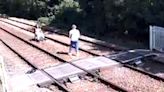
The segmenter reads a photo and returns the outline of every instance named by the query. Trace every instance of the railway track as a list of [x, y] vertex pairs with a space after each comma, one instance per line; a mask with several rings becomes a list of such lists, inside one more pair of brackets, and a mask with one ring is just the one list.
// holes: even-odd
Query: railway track
[[[140, 72], [134, 71], [132, 69], [125, 67], [111, 67], [113, 68], [108, 68], [100, 69], [100, 76], [106, 79], [106, 80], [110, 80], [111, 82], [115, 83], [120, 86], [126, 89], [127, 87], [129, 92], [138, 92], [142, 91], [144, 92], [148, 92], [163, 91], [163, 83], [161, 80], [160, 82], [157, 80], [148, 76], [149, 75], [145, 75]], [[150, 83], [151, 83], [151, 85], [147, 85]], [[158, 86], [158, 87], [156, 86], [157, 84]], [[118, 73], [120, 74], [117, 74]]]
[[[80, 46], [80, 50], [87, 52], [91, 54], [95, 53], [97, 53], [93, 55], [103, 55], [112, 54], [117, 52], [121, 50], [119, 49], [118, 49], [108, 45], [109, 46], [99, 44], [95, 44], [96, 43], [95, 42], [82, 39], [81, 39], [79, 44]], [[62, 44], [69, 46], [70, 42], [69, 42], [70, 40], [66, 35], [56, 34], [57, 33], [53, 34], [55, 33], [52, 34], [46, 33], [46, 38], [54, 41], [59, 42]], [[17, 22], [19, 23], [15, 22], [11, 21], [12, 20], [9, 20], [5, 19], [7, 20], [2, 20], [2, 21], [14, 26], [19, 27], [19, 28], [33, 33], [34, 31], [35, 30], [31, 30], [35, 28], [32, 26], [30, 26], [26, 24], [27, 25]], [[14, 22], [12, 24], [11, 22], [12, 22]], [[13, 24], [16, 23], [17, 23], [17, 24]], [[91, 43], [95, 43], [93, 44]]]
[[94, 56], [90, 54], [83, 51], [80, 51], [80, 53], [81, 57], [79, 58], [78, 58], [75, 56], [71, 57], [67, 55], [68, 50], [69, 48], [69, 46], [65, 46], [59, 43], [51, 41], [52, 40], [47, 40], [43, 42], [41, 42], [38, 44], [37, 42], [29, 40], [33, 38], [33, 34], [30, 35], [32, 36], [29, 36], [18, 31], [13, 32], [12, 30], [14, 29], [15, 30], [20, 30], [16, 28], [12, 28], [8, 27], [7, 29], [7, 26], [4, 24], [0, 24], [3, 25], [4, 27], [6, 26], [6, 28], [3, 28], [4, 30], [8, 30], [5, 32], [7, 32], [15, 36], [16, 36], [21, 39], [29, 43], [30, 45], [30, 42], [33, 46], [42, 48], [43, 50], [44, 51], [50, 53], [52, 54], [50, 55], [54, 55], [63, 59], [64, 60], [70, 61], [82, 58], [91, 57], [92, 57]]
[[[31, 68], [28, 64], [24, 63], [24, 61], [23, 60], [19, 58], [19, 56], [14, 53], [12, 52], [14, 51], [12, 51], [1, 42], [3, 41], [0, 41], [0, 49], [1, 47], [0, 52], [0, 56], [1, 54], [4, 58], [6, 62], [5, 65], [6, 63], [6, 67], [7, 71], [11, 71], [8, 73], [11, 75], [16, 73], [19, 72], [19, 74], [26, 73], [34, 68]], [[15, 70], [15, 71], [12, 70], [16, 69]], [[18, 68], [15, 68], [16, 67]], [[15, 72], [16, 71], [18, 72]]]
[[[20, 55], [20, 53], [24, 55], [24, 53], [23, 52], [20, 52], [18, 53], [18, 51], [20, 50], [20, 48], [16, 48], [16, 47], [19, 47], [19, 46], [15, 46], [15, 45], [20, 45], [21, 44], [22, 45], [23, 43], [18, 43], [16, 44], [15, 43], [11, 45], [12, 42], [12, 40], [10, 40], [10, 39], [15, 39], [13, 38], [14, 36], [13, 34], [9, 33], [9, 34], [7, 34], [8, 32], [5, 33], [4, 31], [3, 35], [1, 35], [2, 38], [0, 38], [4, 40], [5, 39], [5, 42], [4, 42], [6, 44], [6, 46], [10, 47], [10, 49], [12, 49], [13, 51], [16, 52], [17, 54], [19, 54], [19, 56], [21, 56], [21, 58], [24, 58], [25, 61], [28, 61], [28, 59], [25, 59], [25, 58], [29, 57], [27, 55], [30, 55], [28, 54], [23, 57]], [[108, 85], [111, 85], [111, 87], [115, 88], [116, 89], [121, 91], [125, 91], [122, 89], [113, 84], [110, 84], [110, 82], [106, 81], [97, 76], [97, 79], [99, 79], [102, 83], [105, 83], [107, 85], [108, 84]], [[34, 62], [31, 63], [31, 62], [28, 62], [29, 65], [31, 65], [33, 68], [42, 70], [43, 68], [42, 67], [40, 68], [40, 67], [38, 67], [38, 65], [34, 64]], [[15, 37], [21, 40], [21, 41], [24, 41], [26, 44], [30, 45], [28, 42], [16, 36]], [[88, 71], [84, 69], [83, 70], [84, 70], [90, 74], [95, 77], [96, 75], [91, 72]], [[9, 39], [7, 38], [5, 39], [5, 37], [9, 37], [9, 35], [12, 35], [10, 36], [11, 38]], [[26, 48], [30, 48], [30, 47], [25, 47], [25, 48], [22, 48], [22, 50]], [[15, 47], [15, 50], [11, 48], [11, 47]], [[79, 68], [77, 65], [71, 64]], [[7, 42], [8, 44], [10, 44], [10, 45], [7, 45], [5, 42]], [[31, 54], [32, 51], [26, 51], [29, 52]], [[31, 46], [34, 46], [35, 47], [34, 45], [31, 45]], [[34, 58], [37, 58], [37, 57], [34, 57]], [[34, 60], [31, 60], [31, 61], [34, 61]], [[6, 34], [5, 36], [4, 34]], [[30, 57], [29, 59], [31, 59]], [[43, 65], [45, 65], [44, 63]], [[45, 66], [44, 68], [46, 68]], [[23, 47], [23, 46], [20, 46]], [[37, 52], [35, 51], [35, 52]], [[100, 83], [102, 85], [102, 84]], [[6, 40], [7, 39], [7, 40]], [[15, 41], [15, 40], [14, 40]], [[37, 47], [38, 48], [38, 47]], [[40, 50], [40, 49], [39, 49]], [[63, 61], [64, 61], [64, 60]], [[66, 61], [65, 61], [66, 62]], [[80, 68], [81, 69], [81, 68]], [[55, 81], [55, 80], [54, 80]]]
[[[92, 43], [98, 45], [109, 48], [113, 48], [111, 49], [120, 51], [121, 49], [121, 51], [124, 50], [128, 50], [128, 48], [117, 46], [115, 44], [107, 43], [103, 41], [91, 38], [90, 38], [86, 36], [81, 35], [80, 40], [88, 43]], [[8, 18], [8, 20], [15, 21], [16, 22], [30, 26], [34, 28], [36, 27], [36, 22], [32, 21], [29, 21], [24, 19], [12, 18]], [[59, 32], [61, 31], [58, 29], [52, 28], [54, 27], [48, 27], [50, 28], [46, 27], [47, 28], [49, 29], [47, 30], [53, 33], [55, 32], [55, 33], [69, 37], [68, 36], [66, 33]], [[29, 29], [28, 31], [30, 31]]]
[[[10, 35], [10, 36], [6, 33], [4, 31], [3, 35], [0, 36], [3, 37], [4, 42], [3, 40], [2, 42], [15, 53], [29, 65], [34, 69], [41, 70], [39, 71], [45, 72], [41, 69], [48, 67], [53, 66], [51, 65], [55, 65], [59, 62], [57, 60], [53, 58], [46, 55], [45, 54], [43, 59], [43, 53], [35, 49], [30, 46], [26, 45], [23, 44], [26, 44], [21, 41], [15, 38]], [[55, 84], [59, 85], [60, 88], [62, 88], [62, 90], [69, 92], [67, 88], [66, 88], [59, 83], [52, 77], [50, 78], [53, 79], [54, 83], [57, 83]], [[14, 44], [12, 41], [12, 40], [9, 39], [13, 39], [14, 40]], [[36, 59], [39, 59], [40, 62], [38, 64], [38, 60]], [[21, 43], [21, 48], [17, 45], [20, 45]], [[39, 58], [37, 57], [40, 55], [42, 55]], [[31, 53], [33, 51], [36, 53]], [[39, 54], [35, 54], [38, 52]], [[7, 37], [6, 39], [4, 38]], [[46, 59], [46, 63], [45, 61]], [[48, 60], [49, 59], [51, 60]]]
[[[54, 41], [60, 42], [61, 44], [66, 45], [68, 46], [69, 44], [69, 40], [67, 36], [63, 35], [57, 35], [53, 36], [49, 35], [51, 36], [47, 35], [48, 39], [50, 39]], [[28, 21], [25, 22], [27, 23], [22, 22], [24, 21], [19, 21], [18, 19], [14, 18], [15, 19], [11, 19], [9, 20], [17, 22], [22, 23], [29, 26], [26, 27], [32, 26], [35, 27], [35, 23], [32, 24], [28, 23]], [[90, 40], [88, 41], [84, 39], [80, 39], [85, 41], [81, 43], [84, 44], [84, 45], [81, 45], [81, 47], [86, 48], [90, 48], [88, 47], [92, 45], [91, 44], [84, 46], [86, 45], [85, 44], [89, 44], [84, 42], [90, 42], [95, 43]], [[98, 54], [102, 52], [91, 51], [90, 53], [93, 53], [93, 55], [98, 55], [96, 56], [102, 55], [106, 55], [104, 54]], [[153, 75], [153, 70], [152, 73], [151, 71], [147, 72], [144, 74], [148, 74]], [[127, 65], [126, 67], [133, 68], [134, 70], [138, 70], [134, 68], [136, 67], [131, 67]], [[109, 46], [109, 47], [107, 46], [105, 47], [108, 47], [108, 48], [104, 48], [104, 50], [109, 48], [110, 47], [113, 47], [111, 46]], [[144, 69], [141, 70], [140, 68], [140, 71], [144, 73], [143, 70]], [[118, 51], [114, 51], [115, 52], [111, 53], [109, 54], [112, 54], [116, 52]], [[96, 44], [96, 46], [98, 45], [100, 44]], [[148, 73], [151, 72], [151, 73], [152, 74]], [[164, 80], [161, 78], [160, 78], [160, 79]], [[32, 30], [27, 30], [30, 31]], [[64, 37], [64, 41], [63, 39]], [[109, 51], [108, 49], [107, 51]], [[112, 50], [110, 51], [112, 52]], [[154, 63], [156, 63], [155, 61]], [[155, 75], [154, 77], [156, 77]], [[110, 48], [111, 49], [113, 48]]]
[[[159, 61], [153, 60], [156, 58], [158, 58], [158, 53], [147, 50], [143, 50], [137, 49], [139, 50], [131, 50], [135, 52], [127, 51], [129, 52], [124, 52], [117, 54], [106, 56], [107, 57], [111, 59], [115, 60], [122, 63], [124, 66], [134, 70], [142, 73], [146, 75], [150, 75], [149, 76], [154, 78], [158, 80], [164, 81], [163, 72], [163, 68], [164, 64]], [[144, 57], [143, 53], [147, 53], [146, 57], [145, 55]], [[139, 62], [138, 64], [136, 63]], [[130, 53], [132, 54], [129, 54]]]
[[[9, 46], [9, 45], [2, 41], [3, 43], [4, 44], [9, 48], [15, 53], [28, 64], [34, 69], [40, 70], [40, 71], [45, 73], [45, 75], [46, 73], [48, 77], [49, 76], [54, 84], [58, 86], [59, 88], [60, 89], [66, 92], [71, 92], [67, 89], [69, 88], [67, 88], [60, 83], [46, 72], [38, 67], [37, 65], [33, 64], [28, 60], [27, 61], [26, 57], [24, 57], [15, 50]], [[56, 88], [56, 90], [57, 90], [57, 89]], [[59, 91], [58, 90], [58, 92], [59, 92]]]
[[[96, 75], [92, 73], [89, 73], [95, 76], [97, 76], [98, 79], [100, 77]], [[91, 53], [95, 53], [91, 55], [93, 55], [97, 53], [95, 52], [96, 53], [93, 52]], [[68, 45], [68, 43], [64, 43], [63, 41], [63, 43]], [[107, 81], [106, 80], [106, 79], [103, 78], [103, 80]], [[100, 74], [98, 75], [101, 75], [101, 71]], [[98, 53], [97, 56], [99, 55]], [[76, 66], [76, 65], [75, 64], [75, 66]], [[78, 67], [78, 66], [77, 65], [77, 67]], [[126, 65], [126, 67], [127, 67], [127, 66]], [[79, 66], [79, 68], [80, 68], [80, 67]], [[128, 68], [129, 68], [129, 67], [128, 66]], [[84, 68], [84, 70], [85, 70], [85, 69]], [[101, 70], [101, 69], [100, 68], [100, 70]], [[103, 70], [103, 69], [102, 68], [102, 70]], [[126, 70], [126, 69], [125, 68], [125, 70]], [[134, 70], [135, 70], [135, 69], [134, 68]], [[137, 71], [138, 71], [138, 70], [137, 69]], [[110, 76], [110, 75], [109, 74], [109, 76]], [[152, 77], [152, 76], [151, 75], [151, 77]], [[154, 77], [153, 76], [153, 78], [154, 78]], [[100, 78], [100, 79], [101, 79], [102, 78]], [[134, 90], [134, 89], [133, 88], [133, 90]]]
[[143, 63], [138, 66], [134, 66], [134, 65], [132, 66], [142, 69], [144, 71], [150, 72], [150, 73], [154, 74], [159, 77], [164, 81], [164, 66], [163, 68], [164, 64], [158, 61], [154, 60], [154, 58], [152, 57], [148, 57], [150, 58], [144, 58], [140, 60], [143, 62]]
[[[25, 55], [23, 52], [20, 51], [20, 48], [16, 48], [16, 47], [19, 47], [14, 45], [20, 45], [21, 44], [21, 47], [23, 47], [23, 43], [21, 43], [20, 42], [19, 43], [16, 41], [16, 39], [14, 39], [12, 36], [10, 39], [14, 39], [15, 43], [11, 45], [12, 42], [8, 40], [8, 41], [5, 40], [5, 42], [4, 41], [2, 41], [6, 46], [9, 47], [11, 50], [14, 51], [17, 55], [20, 56], [23, 60], [26, 61], [28, 64], [31, 65], [33, 68], [41, 71], [47, 74], [47, 75], [51, 76], [51, 79], [53, 79], [53, 80], [56, 84], [58, 84], [60, 88], [61, 86], [62, 90], [69, 92], [68, 88], [62, 86], [62, 84], [60, 84], [58, 81], [56, 81], [57, 80], [52, 77], [51, 75], [44, 71], [42, 67], [40, 68], [40, 67], [38, 67], [39, 65], [36, 64], [36, 63], [34, 64], [34, 62], [32, 62], [32, 61], [34, 61], [34, 60], [28, 60], [32, 58], [28, 58], [28, 56], [27, 55], [30, 55], [27, 53], [27, 55]], [[120, 91], [125, 91], [118, 87], [110, 84], [112, 86], [116, 89]], [[109, 82], [105, 81], [104, 80], [98, 77], [101, 81], [107, 85], [107, 84], [109, 85]], [[3, 33], [4, 36], [1, 35], [3, 37], [3, 40], [4, 40], [4, 36], [6, 37], [9, 37], [9, 35], [6, 34], [6, 35], [4, 35], [5, 33]], [[101, 85], [104, 85], [100, 83], [97, 83], [97, 85], [101, 86]], [[106, 90], [109, 90], [108, 86]], [[26, 51], [29, 52], [31, 54], [31, 51]], [[93, 74], [94, 78], [96, 75]], [[82, 80], [84, 81], [87, 82], [87, 80]], [[30, 48], [30, 47], [25, 47], [25, 48]], [[24, 48], [21, 49], [23, 51]], [[45, 64], [41, 64], [41, 65], [45, 65]], [[71, 84], [69, 84], [69, 86], [71, 86]], [[42, 62], [42, 60], [39, 61]], [[93, 80], [92, 78], [89, 78]], [[35, 56], [34, 58], [36, 58]], [[51, 62], [51, 64], [53, 63]], [[31, 61], [31, 62], [28, 62]], [[92, 73], [89, 73], [92, 74]], [[5, 43], [6, 42], [6, 43]], [[9, 44], [10, 44], [10, 45]], [[14, 48], [15, 47], [15, 48]], [[14, 48], [14, 49], [13, 49]], [[36, 51], [35, 51], [36, 52]], [[33, 55], [32, 55], [33, 56]], [[36, 61], [36, 60], [35, 60]], [[37, 60], [38, 61], [38, 60]], [[45, 68], [45, 67], [44, 67]], [[86, 71], [86, 70], [85, 70]], [[89, 81], [88, 81], [89, 82]], [[68, 85], [68, 84], [67, 84]], [[92, 84], [93, 85], [93, 84]], [[105, 89], [105, 88], [104, 88]], [[112, 88], [111, 89], [112, 89]], [[119, 89], [118, 88], [119, 88]]]

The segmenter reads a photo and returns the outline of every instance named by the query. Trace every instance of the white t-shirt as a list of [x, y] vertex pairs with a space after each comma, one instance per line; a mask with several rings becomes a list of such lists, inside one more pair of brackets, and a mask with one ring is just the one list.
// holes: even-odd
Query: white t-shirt
[[35, 31], [36, 36], [37, 35], [41, 33], [41, 29], [40, 28], [36, 28]]
[[70, 38], [71, 36], [71, 41], [78, 41], [78, 40], [80, 37], [80, 31], [77, 29], [71, 29], [69, 32]]
[[40, 28], [36, 28], [35, 30], [35, 34], [37, 37], [38, 38], [42, 37], [43, 38], [44, 38], [44, 34]]

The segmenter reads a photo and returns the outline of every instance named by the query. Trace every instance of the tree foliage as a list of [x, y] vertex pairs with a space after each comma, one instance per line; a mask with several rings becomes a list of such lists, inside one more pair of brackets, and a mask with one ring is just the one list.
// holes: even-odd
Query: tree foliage
[[109, 33], [110, 34], [114, 32], [115, 32], [121, 35], [124, 34], [125, 30], [129, 34], [133, 36], [134, 35], [138, 36], [139, 35], [144, 35], [148, 33], [149, 24], [150, 25], [157, 25], [164, 26], [164, 1], [162, 0], [0, 0], [0, 13], [4, 13], [10, 16], [22, 17], [32, 19], [37, 19], [41, 20], [46, 21], [47, 24], [54, 25], [61, 27], [68, 27], [72, 24], [74, 23], [81, 27], [81, 29], [82, 29], [90, 33], [103, 36]]

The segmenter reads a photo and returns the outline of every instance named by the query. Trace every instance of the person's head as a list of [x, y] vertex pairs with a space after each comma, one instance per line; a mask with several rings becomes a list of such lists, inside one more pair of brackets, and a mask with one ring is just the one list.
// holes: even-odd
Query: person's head
[[77, 27], [74, 23], [72, 26], [72, 29], [76, 29]]

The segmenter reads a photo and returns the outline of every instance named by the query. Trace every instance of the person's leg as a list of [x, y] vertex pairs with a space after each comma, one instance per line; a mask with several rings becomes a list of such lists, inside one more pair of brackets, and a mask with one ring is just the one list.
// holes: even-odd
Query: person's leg
[[42, 32], [41, 34], [41, 40], [42, 42], [45, 38], [44, 34]]
[[44, 40], [44, 36], [43, 35], [40, 37], [40, 41], [43, 41]]
[[42, 33], [39, 33], [38, 35], [39, 41], [42, 41], [43, 40], [43, 36]]
[[40, 40], [38, 33], [36, 36], [36, 41], [39, 42]]
[[79, 56], [79, 43], [78, 40], [75, 44], [76, 56]]
[[69, 50], [68, 54], [71, 55], [72, 55], [72, 53], [73, 41], [71, 41], [70, 44]]

